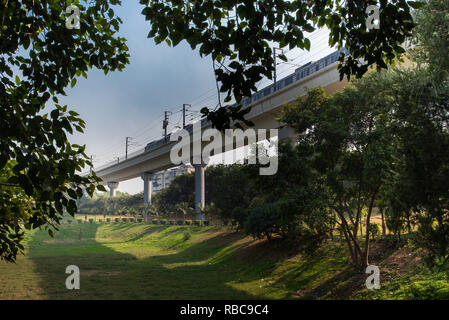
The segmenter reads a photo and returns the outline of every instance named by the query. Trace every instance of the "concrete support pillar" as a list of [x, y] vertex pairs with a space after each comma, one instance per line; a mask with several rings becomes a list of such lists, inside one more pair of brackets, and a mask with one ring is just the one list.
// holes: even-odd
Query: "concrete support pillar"
[[111, 198], [115, 196], [115, 192], [119, 185], [119, 183], [117, 182], [112, 182], [112, 181], [107, 183], [108, 187], [110, 190], [110, 198]]
[[144, 205], [151, 205], [152, 189], [152, 180], [155, 174], [146, 172], [141, 175], [142, 180], [143, 178], [144, 186]]
[[205, 207], [205, 166], [204, 164], [200, 164], [198, 165], [194, 165], [195, 171], [195, 211], [197, 215], [197, 220], [202, 220], [204, 222], [205, 218], [203, 214], [201, 214], [200, 207], [203, 208]]

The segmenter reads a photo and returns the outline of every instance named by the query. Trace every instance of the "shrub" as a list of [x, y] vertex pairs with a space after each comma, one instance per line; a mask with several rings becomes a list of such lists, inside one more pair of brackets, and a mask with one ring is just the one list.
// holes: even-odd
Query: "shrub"
[[369, 232], [371, 235], [373, 240], [374, 240], [375, 236], [379, 236], [381, 233], [381, 227], [379, 223], [370, 223], [369, 228]]
[[167, 224], [167, 220], [165, 219], [160, 219], [160, 224], [164, 225]]
[[128, 222], [135, 222], [135, 219], [134, 218], [130, 218], [129, 217]]
[[122, 222], [127, 222], [129, 220], [126, 218], [122, 218]]
[[77, 219], [78, 223], [81, 224], [83, 222], [82, 219]]
[[170, 225], [175, 225], [175, 221], [171, 220], [169, 222]]
[[89, 223], [93, 223], [94, 221], [94, 219], [90, 218], [89, 219]]
[[204, 221], [203, 222], [204, 227], [205, 226], [209, 226], [210, 224], [210, 222], [206, 220]]
[[138, 222], [140, 223], [144, 220], [142, 218], [138, 218], [137, 221]]
[[115, 222], [119, 222], [120, 221], [119, 218], [115, 218], [114, 220]]
[[159, 220], [157, 219], [152, 219], [152, 223], [155, 224], [159, 224]]
[[111, 222], [111, 219], [110, 218], [106, 218], [106, 222], [109, 222], [107, 223]]
[[99, 223], [103, 223], [104, 220], [103, 219], [99, 219]]
[[192, 220], [185, 220], [185, 224], [188, 225], [192, 225]]
[[199, 220], [195, 220], [194, 223], [194, 225], [199, 226], [201, 226], [201, 222], [203, 221]]
[[189, 231], [185, 231], [183, 235], [183, 240], [186, 241], [190, 239], [191, 237], [191, 233]]
[[67, 223], [70, 224], [72, 223], [72, 220], [67, 220]]
[[[272, 203], [265, 203], [267, 204], [258, 205], [249, 210], [249, 214], [244, 224], [244, 228], [246, 233], [253, 236], [255, 238], [261, 239], [266, 237], [269, 241], [271, 239], [272, 235], [278, 231], [277, 227], [280, 219], [280, 207]], [[234, 226], [234, 220], [233, 223]]]
[[184, 221], [183, 220], [179, 220], [175, 223], [178, 225], [184, 225]]

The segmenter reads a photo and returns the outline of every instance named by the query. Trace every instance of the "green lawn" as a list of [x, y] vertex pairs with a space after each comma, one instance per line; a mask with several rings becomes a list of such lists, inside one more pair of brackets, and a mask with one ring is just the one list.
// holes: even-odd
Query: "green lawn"
[[[349, 267], [345, 247], [330, 244], [309, 258], [299, 254], [297, 249], [286, 245], [280, 241], [256, 241], [228, 228], [212, 227], [162, 226], [133, 223], [84, 224], [65, 225], [51, 238], [43, 231], [30, 232], [27, 236], [26, 255], [20, 257], [15, 265], [0, 261], [0, 299], [252, 299], [257, 298], [280, 299], [337, 298], [341, 299], [360, 298], [364, 299], [381, 298], [413, 298], [425, 291], [425, 298], [432, 297], [447, 297], [448, 282], [446, 275], [425, 275], [425, 271], [407, 270], [406, 274], [396, 274], [388, 267], [381, 291], [371, 292], [364, 288], [365, 275], [355, 272]], [[81, 290], [67, 290], [65, 286], [65, 268], [69, 265], [77, 265], [81, 271]], [[419, 288], [405, 286], [407, 279], [415, 279]], [[378, 257], [379, 263], [387, 265], [391, 256]], [[436, 286], [433, 290], [419, 281], [427, 281]], [[184, 236], [187, 231], [191, 237]], [[404, 285], [396, 285], [402, 281]]]

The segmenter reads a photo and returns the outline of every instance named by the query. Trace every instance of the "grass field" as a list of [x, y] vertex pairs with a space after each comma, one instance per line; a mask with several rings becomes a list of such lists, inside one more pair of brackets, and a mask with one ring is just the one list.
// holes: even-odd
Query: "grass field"
[[[0, 299], [256, 299], [312, 299], [316, 298], [359, 299], [449, 298], [449, 285], [446, 273], [431, 273], [420, 266], [419, 257], [407, 246], [395, 251], [384, 246], [378, 248], [372, 259], [381, 269], [382, 288], [374, 292], [367, 290], [364, 286], [366, 275], [354, 272], [349, 266], [345, 246], [329, 244], [310, 257], [300, 254], [297, 248], [287, 246], [278, 239], [270, 242], [254, 240], [228, 228], [147, 225], [138, 223], [114, 223], [104, 224], [86, 223], [65, 225], [51, 238], [43, 231], [34, 231], [27, 234], [26, 255], [20, 256], [16, 264], [0, 263]], [[81, 290], [67, 290], [65, 286], [65, 268], [69, 265], [77, 265], [81, 271]]]

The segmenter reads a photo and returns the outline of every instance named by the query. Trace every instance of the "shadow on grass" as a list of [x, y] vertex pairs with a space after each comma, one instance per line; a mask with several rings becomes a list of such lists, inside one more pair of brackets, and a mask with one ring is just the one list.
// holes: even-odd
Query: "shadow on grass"
[[[46, 299], [253, 299], [258, 297], [232, 287], [228, 283], [236, 280], [235, 263], [225, 259], [216, 263], [208, 263], [207, 260], [228, 245], [229, 235], [219, 235], [192, 245], [185, 249], [173, 254], [157, 255], [142, 259], [137, 259], [134, 255], [118, 252], [94, 240], [98, 228], [98, 224], [80, 224], [82, 225], [65, 226], [61, 233], [57, 233], [53, 242], [43, 244], [49, 237], [42, 232], [34, 234], [29, 243], [28, 256], [34, 266], [34, 272], [39, 275], [41, 287]], [[75, 265], [79, 267], [81, 272], [80, 290], [68, 290], [65, 286], [65, 280], [69, 275], [64, 273], [67, 265]], [[113, 227], [117, 231], [129, 229], [126, 225], [117, 224]], [[256, 279], [258, 274], [248, 274], [246, 280]], [[83, 238], [79, 240], [79, 229]]]

